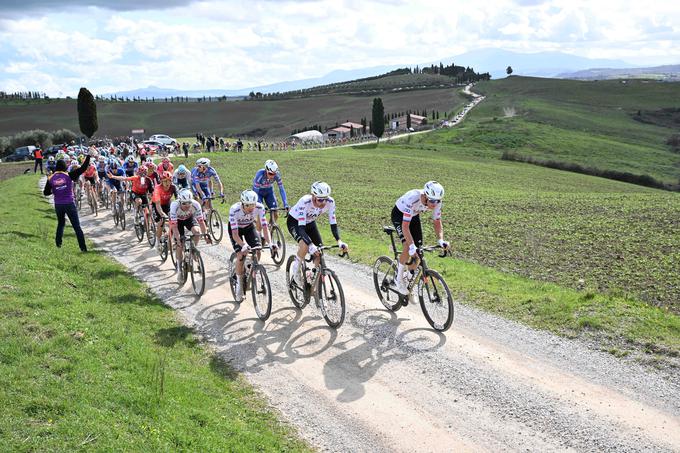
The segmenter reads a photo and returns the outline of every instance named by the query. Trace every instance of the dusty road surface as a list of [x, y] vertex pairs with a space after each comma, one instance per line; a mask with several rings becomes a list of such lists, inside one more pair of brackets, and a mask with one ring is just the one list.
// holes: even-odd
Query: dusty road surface
[[138, 244], [130, 227], [124, 233], [114, 228], [109, 211], [99, 217], [81, 216], [87, 236], [146, 283], [215, 349], [216, 354], [246, 376], [305, 438], [322, 451], [372, 452], [391, 451], [445, 452], [472, 451], [680, 451], [680, 384], [677, 377], [662, 376], [574, 342], [536, 331], [458, 304], [453, 328], [441, 335], [432, 331], [415, 303], [393, 314], [383, 309], [373, 290], [370, 269], [339, 259], [328, 259], [329, 266], [338, 272], [348, 302], [345, 324], [336, 331], [328, 329], [313, 303], [302, 311], [293, 308], [285, 289], [285, 269], [276, 270], [265, 258], [274, 295], [273, 313], [266, 323], [258, 321], [250, 298], [236, 305], [227, 286], [226, 262], [230, 251], [225, 245], [201, 246], [208, 271], [207, 291], [199, 301], [192, 295], [189, 283], [179, 290], [169, 259], [163, 266], [157, 253], [144, 242]]

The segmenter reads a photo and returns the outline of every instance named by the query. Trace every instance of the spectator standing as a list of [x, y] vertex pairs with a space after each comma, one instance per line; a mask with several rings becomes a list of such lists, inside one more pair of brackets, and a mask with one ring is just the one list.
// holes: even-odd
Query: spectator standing
[[89, 166], [90, 160], [90, 155], [88, 154], [82, 165], [74, 169], [67, 173], [67, 169], [65, 161], [61, 159], [57, 161], [55, 172], [48, 179], [45, 185], [43, 192], [45, 196], [54, 195], [54, 206], [58, 222], [55, 240], [56, 246], [60, 248], [62, 244], [63, 234], [65, 223], [65, 218], [67, 215], [76, 235], [81, 252], [87, 252], [87, 248], [83, 232], [80, 226], [77, 208], [74, 201], [73, 188], [73, 184]]
[[44, 174], [43, 169], [43, 155], [42, 151], [41, 146], [40, 144], [36, 144], [36, 149], [34, 152], [34, 161], [35, 159], [34, 168], [34, 173], [38, 172], [37, 171], [38, 166], [40, 166], [41, 175]]

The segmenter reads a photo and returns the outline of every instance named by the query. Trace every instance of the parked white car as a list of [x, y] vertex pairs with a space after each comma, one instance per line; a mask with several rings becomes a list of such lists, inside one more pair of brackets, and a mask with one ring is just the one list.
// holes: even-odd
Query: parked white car
[[177, 141], [173, 138], [172, 138], [167, 135], [159, 134], [155, 134], [157, 135], [153, 135], [146, 141], [152, 141], [160, 143], [164, 145], [171, 145], [173, 146], [177, 144]]

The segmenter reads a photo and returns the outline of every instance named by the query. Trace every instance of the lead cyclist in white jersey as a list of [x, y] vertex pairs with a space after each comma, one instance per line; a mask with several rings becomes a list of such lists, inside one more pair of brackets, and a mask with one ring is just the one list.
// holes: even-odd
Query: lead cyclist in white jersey
[[[317, 255], [318, 247], [322, 245], [322, 240], [316, 224], [316, 219], [322, 214], [328, 212], [331, 231], [339, 246], [343, 251], [347, 251], [349, 246], [340, 239], [339, 230], [335, 213], [336, 205], [334, 199], [330, 197], [331, 189], [327, 182], [315, 181], [311, 187], [311, 194], [304, 195], [291, 209], [287, 219], [287, 226], [289, 231], [298, 244], [297, 256], [292, 269], [293, 276], [298, 284], [302, 286], [302, 276], [299, 270], [303, 268], [300, 266], [307, 253]], [[319, 264], [318, 254], [315, 258], [315, 265]]]
[[[449, 249], [449, 243], [443, 240], [443, 228], [441, 218], [442, 201], [444, 194], [444, 187], [436, 181], [428, 181], [422, 190], [414, 189], [407, 192], [397, 200], [391, 214], [391, 220], [402, 242], [402, 251], [398, 260], [396, 288], [401, 294], [408, 295], [408, 283], [404, 277], [406, 264], [409, 258], [414, 256], [418, 247], [422, 246], [422, 229], [419, 214], [426, 211], [431, 210], [435, 233], [438, 239], [438, 244], [445, 249]], [[415, 268], [416, 262], [411, 265]]]

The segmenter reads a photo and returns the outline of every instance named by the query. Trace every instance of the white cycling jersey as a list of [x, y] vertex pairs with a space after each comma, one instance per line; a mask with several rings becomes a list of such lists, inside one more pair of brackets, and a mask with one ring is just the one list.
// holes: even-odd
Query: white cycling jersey
[[[403, 221], [408, 222], [417, 215], [428, 210], [427, 206], [421, 203], [421, 196], [425, 191], [418, 189], [414, 189], [407, 192], [397, 200], [396, 205], [399, 210], [403, 213]], [[440, 201], [434, 209], [432, 216], [433, 220], [437, 220], [441, 218], [441, 210], [442, 204]]]
[[170, 221], [175, 222], [178, 220], [185, 220], [190, 218], [193, 216], [198, 220], [203, 220], [203, 213], [200, 204], [196, 200], [192, 200], [192, 204], [185, 208], [182, 206], [178, 200], [176, 200], [171, 203], [170, 210]]
[[305, 225], [308, 223], [314, 222], [321, 214], [328, 212], [329, 220], [330, 224], [333, 225], [337, 224], [335, 213], [336, 206], [333, 197], [328, 197], [328, 200], [323, 208], [318, 208], [314, 206], [312, 199], [312, 195], [308, 194], [299, 199], [299, 200], [293, 207], [290, 212], [298, 222], [299, 225]]
[[263, 203], [256, 203], [255, 208], [249, 213], [245, 212], [241, 202], [237, 202], [230, 207], [229, 214], [229, 223], [232, 231], [241, 228], [245, 228], [252, 224], [256, 218], [260, 218], [260, 223], [263, 228], [267, 226], [267, 222], [265, 216], [265, 209]]

